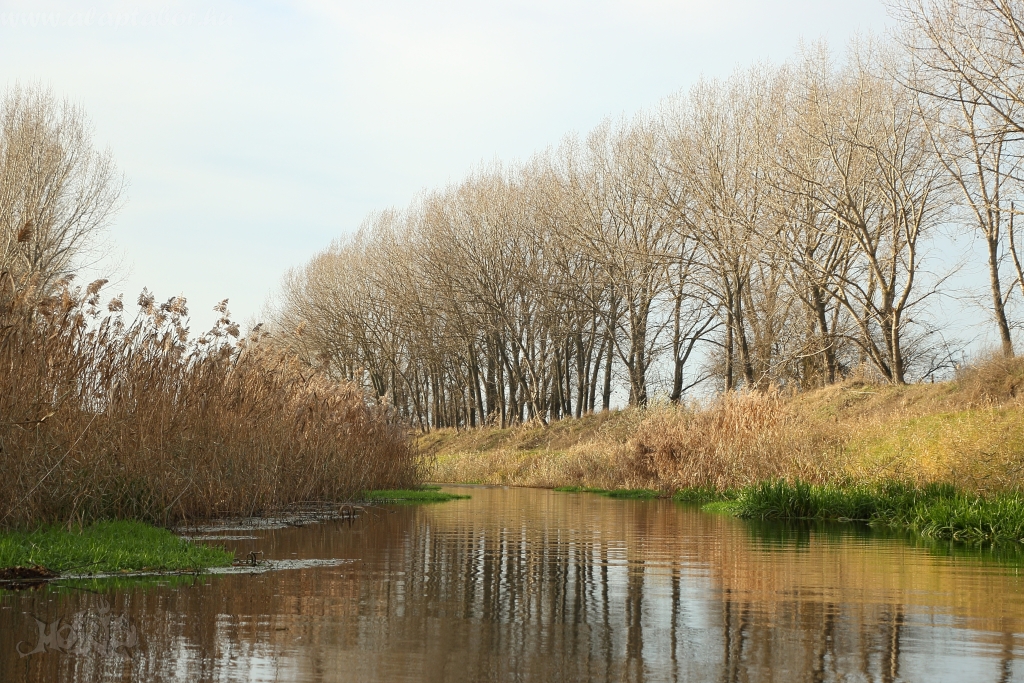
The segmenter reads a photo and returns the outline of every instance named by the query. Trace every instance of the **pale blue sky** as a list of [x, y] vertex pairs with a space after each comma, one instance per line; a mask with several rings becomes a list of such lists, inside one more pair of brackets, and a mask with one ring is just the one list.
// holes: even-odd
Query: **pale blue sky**
[[743, 0], [708, 2], [693, 0], [476, 2], [452, 1], [329, 2], [325, 0], [241, 2], [65, 2], [0, 0], [0, 86], [37, 82], [84, 106], [93, 122], [97, 144], [111, 148], [128, 181], [127, 201], [109, 235], [125, 265], [117, 287], [131, 299], [146, 285], [161, 299], [181, 293], [188, 297], [196, 327], [208, 325], [215, 302], [228, 296], [237, 319], [255, 316], [288, 267], [299, 265], [336, 237], [352, 231], [369, 211], [406, 203], [420, 190], [456, 180], [480, 160], [523, 158], [558, 141], [567, 131], [586, 131], [606, 116], [634, 113], [704, 76], [720, 76], [758, 60], [784, 61], [796, 52], [799, 41], [823, 38], [840, 48], [857, 32], [882, 32], [890, 24], [881, 0]]

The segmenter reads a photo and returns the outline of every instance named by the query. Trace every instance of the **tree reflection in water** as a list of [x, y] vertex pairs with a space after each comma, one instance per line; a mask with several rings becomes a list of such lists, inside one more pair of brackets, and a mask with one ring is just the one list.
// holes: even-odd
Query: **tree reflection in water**
[[[254, 532], [258, 539], [234, 541], [240, 555], [259, 548], [270, 558], [350, 558], [352, 564], [249, 575], [210, 576], [68, 589], [56, 588], [0, 596], [0, 681], [196, 680], [359, 681], [902, 681], [1024, 681], [1021, 656], [1024, 591], [1015, 566], [847, 528], [755, 525], [662, 501], [629, 501], [528, 489], [473, 488], [473, 500], [404, 508], [361, 519], [356, 525], [329, 524]], [[30, 613], [44, 620], [86, 609], [102, 600], [137, 626], [139, 645], [130, 657], [78, 658], [51, 652], [20, 658], [14, 646], [34, 629]]]

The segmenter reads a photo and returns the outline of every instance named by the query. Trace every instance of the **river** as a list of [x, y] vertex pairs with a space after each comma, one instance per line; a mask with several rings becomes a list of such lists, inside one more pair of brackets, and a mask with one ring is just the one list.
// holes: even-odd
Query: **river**
[[634, 501], [534, 489], [451, 486], [444, 490], [471, 494], [471, 499], [438, 504], [373, 508], [351, 524], [341, 521], [274, 528], [219, 528], [206, 531], [243, 557], [256, 550], [279, 569], [247, 573], [58, 583], [34, 590], [0, 593], [0, 681], [351, 681], [355, 682], [450, 681], [1024, 681], [1024, 585], [1019, 560], [874, 532], [852, 525], [755, 524], [664, 500]]

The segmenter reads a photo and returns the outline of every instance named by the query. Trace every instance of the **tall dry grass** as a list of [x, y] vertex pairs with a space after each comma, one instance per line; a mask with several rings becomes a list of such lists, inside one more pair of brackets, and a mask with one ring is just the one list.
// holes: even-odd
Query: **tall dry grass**
[[418, 444], [427, 478], [432, 481], [474, 483], [540, 487], [554, 487], [568, 485], [598, 488], [642, 487], [643, 482], [636, 480], [626, 453], [629, 439], [635, 431], [641, 412], [631, 410], [595, 413], [581, 418], [556, 421], [548, 425], [532, 422], [503, 429], [487, 428], [472, 430], [436, 430], [420, 437]]
[[831, 478], [837, 468], [837, 445], [830, 437], [808, 428], [778, 392], [725, 394], [707, 405], [656, 405], [619, 412], [599, 421], [592, 416], [595, 426], [566, 435], [565, 421], [546, 427], [531, 424], [503, 431], [495, 438], [468, 432], [449, 437], [422, 438], [423, 450], [434, 453], [427, 463], [431, 480], [553, 487], [576, 486], [603, 488], [644, 488], [671, 491], [690, 488], [725, 490], [780, 477], [819, 481]]
[[523, 451], [512, 448], [495, 448], [485, 452], [467, 451], [437, 455], [426, 462], [426, 475], [429, 480], [439, 482], [490, 484], [551, 488], [568, 485], [598, 488], [640, 488], [646, 486], [646, 480], [633, 479], [628, 460], [622, 456], [622, 447], [610, 443], [589, 442], [554, 451], [540, 450]]
[[707, 406], [693, 407], [662, 406], [650, 409], [640, 423], [632, 440], [631, 462], [638, 478], [646, 478], [663, 488], [675, 490], [690, 488], [732, 489], [771, 479], [784, 478], [818, 482], [835, 479], [842, 469], [839, 454], [841, 440], [837, 434], [818, 429], [790, 406], [778, 391], [762, 392], [734, 392], [723, 395]]
[[144, 291], [136, 318], [125, 319], [119, 299], [101, 308], [99, 280], [85, 288], [65, 288], [56, 296], [34, 297], [32, 288], [0, 276], [0, 464], [6, 480], [0, 490], [0, 527], [91, 521], [98, 518], [135, 518], [166, 524], [223, 514], [256, 514], [295, 502], [346, 499], [365, 489], [406, 487], [418, 480], [413, 448], [405, 430], [385, 408], [369, 405], [355, 385], [334, 382], [273, 350], [259, 332], [240, 339], [238, 326], [229, 319], [225, 302], [217, 308], [223, 315], [213, 329], [197, 338], [189, 338], [185, 300], [176, 297], [160, 305]]
[[952, 483], [964, 490], [982, 494], [1020, 490], [1024, 464], [1024, 359], [999, 356], [988, 357], [960, 370], [954, 381], [936, 384], [892, 386], [858, 375], [832, 386], [805, 393], [785, 394], [778, 392], [725, 394], [706, 406], [682, 408], [666, 406], [649, 410], [632, 439], [631, 459], [636, 472], [666, 488], [711, 487], [720, 490], [780, 479], [817, 484], [840, 483], [876, 483], [895, 480], [922, 486], [937, 483]]

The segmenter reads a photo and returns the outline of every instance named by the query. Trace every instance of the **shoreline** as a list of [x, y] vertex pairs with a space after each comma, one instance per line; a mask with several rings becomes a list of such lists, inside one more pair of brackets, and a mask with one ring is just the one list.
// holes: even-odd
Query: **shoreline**
[[101, 521], [73, 530], [58, 526], [48, 526], [29, 531], [15, 530], [0, 532], [0, 578], [6, 585], [92, 574], [126, 575], [130, 573], [189, 573], [231, 565], [235, 557], [221, 547], [198, 543], [180, 537], [169, 530], [132, 520]]
[[775, 480], [716, 494], [703, 490], [682, 490], [669, 493], [645, 489], [602, 490], [579, 487], [559, 487], [552, 490], [573, 493], [592, 493], [612, 498], [642, 500], [661, 498], [683, 503], [699, 504], [702, 511], [714, 514], [726, 514], [744, 519], [787, 521], [824, 521], [862, 524], [912, 532], [927, 538], [970, 543], [1005, 543], [1024, 544], [1024, 495], [1007, 493], [986, 497], [963, 492], [948, 484], [936, 484], [918, 487], [903, 482], [891, 481], [872, 486], [856, 485], [814, 485], [798, 481]]
[[730, 392], [706, 401], [680, 404], [654, 402], [648, 407], [598, 412], [575, 419], [463, 430], [439, 429], [416, 437], [420, 461], [428, 480], [537, 487], [599, 493], [613, 497], [666, 497], [713, 506], [707, 511], [730, 512], [743, 518], [858, 520], [871, 525], [908, 529], [930, 537], [959, 540], [1024, 542], [1024, 421], [1024, 359], [999, 359], [962, 369], [953, 381], [899, 386], [852, 378], [826, 387], [803, 391]]
[[[42, 527], [31, 530], [0, 530], [0, 589], [63, 580], [186, 575], [200, 573], [241, 573], [291, 567], [288, 561], [261, 560], [252, 562], [238, 559], [219, 545], [206, 543], [201, 536], [188, 536], [138, 520], [104, 520], [71, 530], [59, 525]], [[443, 493], [437, 485], [413, 489], [373, 490], [362, 492], [358, 502], [337, 505], [338, 513], [333, 519], [353, 519], [363, 505], [437, 503], [470, 498], [466, 495]]]
[[[969, 544], [1024, 547], [1024, 496], [1014, 492], [985, 496], [968, 493], [947, 484], [916, 485], [891, 480], [870, 486], [856, 483], [815, 485], [800, 481], [773, 480], [723, 492], [697, 487], [672, 491], [642, 488], [609, 489], [579, 486], [543, 487], [558, 493], [586, 493], [621, 500], [666, 500], [696, 506], [706, 514], [724, 514], [743, 519], [788, 522], [810, 521], [859, 524], [872, 529], [908, 532], [926, 539]], [[219, 547], [138, 521], [106, 521], [74, 531], [51, 527], [28, 531], [0, 532], [0, 589], [19, 589], [62, 580], [108, 579], [203, 574], [255, 573], [306, 566], [307, 562], [244, 561]], [[470, 496], [440, 492], [441, 486], [466, 483], [442, 482], [419, 489], [367, 491], [360, 498], [367, 504], [419, 504], [464, 499]], [[80, 571], [88, 566], [94, 571]]]

